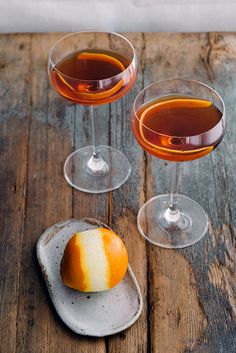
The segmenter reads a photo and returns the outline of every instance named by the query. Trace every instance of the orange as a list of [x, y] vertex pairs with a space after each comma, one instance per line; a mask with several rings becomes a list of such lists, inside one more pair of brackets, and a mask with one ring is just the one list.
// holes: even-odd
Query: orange
[[74, 234], [67, 244], [65, 248], [61, 264], [60, 274], [65, 285], [72, 288], [85, 292], [94, 292], [107, 290], [116, 286], [126, 273], [128, 265], [128, 254], [124, 244], [120, 238], [112, 231], [105, 228], [97, 228]]

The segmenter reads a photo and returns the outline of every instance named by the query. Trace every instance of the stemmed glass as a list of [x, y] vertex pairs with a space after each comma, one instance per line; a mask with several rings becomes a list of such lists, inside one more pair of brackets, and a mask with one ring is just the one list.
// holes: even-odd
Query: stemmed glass
[[131, 171], [130, 164], [126, 156], [121, 152], [114, 148], [98, 144], [97, 120], [94, 113], [94, 107], [102, 104], [106, 104], [120, 98], [126, 94], [134, 84], [137, 73], [137, 60], [134, 48], [130, 42], [124, 37], [116, 33], [110, 33], [102, 31], [84, 31], [67, 35], [58, 41], [52, 48], [49, 55], [48, 70], [51, 82], [56, 91], [65, 98], [78, 104], [90, 106], [91, 123], [92, 145], [81, 148], [75, 151], [67, 157], [64, 167], [64, 175], [69, 184], [75, 188], [85, 192], [96, 193], [100, 193], [116, 189], [122, 185], [128, 178]]
[[153, 198], [143, 205], [139, 211], [137, 220], [139, 231], [147, 240], [156, 245], [167, 248], [181, 248], [189, 246], [197, 242], [205, 235], [208, 225], [208, 217], [205, 211], [199, 204], [188, 197], [177, 194], [180, 162], [193, 160], [204, 156], [209, 153], [220, 143], [225, 131], [225, 109], [223, 100], [217, 92], [207, 85], [196, 81], [173, 79], [157, 82], [143, 89], [135, 99], [131, 116], [132, 129], [135, 137], [144, 150], [159, 158], [173, 162], [171, 190], [170, 195], [160, 195]]

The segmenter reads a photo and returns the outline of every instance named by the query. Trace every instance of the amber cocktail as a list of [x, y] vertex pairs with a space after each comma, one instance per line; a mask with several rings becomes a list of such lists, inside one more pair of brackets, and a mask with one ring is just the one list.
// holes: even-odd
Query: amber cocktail
[[49, 74], [52, 84], [57, 92], [66, 99], [78, 104], [90, 106], [91, 122], [91, 133], [92, 137], [91, 145], [79, 149], [72, 153], [67, 159], [64, 166], [64, 175], [69, 184], [78, 189], [85, 192], [98, 193], [114, 190], [120, 186], [128, 179], [131, 170], [129, 162], [126, 156], [121, 152], [114, 148], [98, 144], [98, 136], [96, 125], [99, 123], [96, 118], [94, 112], [94, 107], [112, 102], [124, 96], [134, 84], [137, 73], [137, 61], [134, 49], [131, 43], [125, 38], [119, 34], [102, 32], [86, 31], [71, 34], [66, 36], [57, 42], [51, 50], [49, 58]]
[[112, 51], [94, 50], [87, 49], [81, 51], [75, 52], [67, 56], [60, 61], [50, 73], [52, 82], [56, 90], [64, 97], [76, 103], [84, 105], [97, 105], [109, 103], [121, 97], [130, 89], [134, 82], [136, 77], [136, 73], [134, 69], [128, 80], [124, 80], [122, 72], [129, 66], [129, 60], [126, 58]]
[[157, 196], [147, 202], [140, 210], [138, 216], [138, 226], [142, 235], [151, 242], [162, 247], [173, 248], [185, 247], [193, 244], [202, 238], [207, 231], [208, 219], [207, 214], [199, 204], [185, 196], [177, 194], [179, 162], [188, 161], [200, 158], [208, 154], [220, 143], [225, 131], [225, 122], [224, 103], [218, 93], [208, 86], [200, 82], [176, 79], [157, 82], [141, 91], [135, 101], [133, 107], [131, 123], [133, 132], [138, 142], [144, 150], [159, 158], [177, 163], [173, 163], [172, 187], [171, 194]]

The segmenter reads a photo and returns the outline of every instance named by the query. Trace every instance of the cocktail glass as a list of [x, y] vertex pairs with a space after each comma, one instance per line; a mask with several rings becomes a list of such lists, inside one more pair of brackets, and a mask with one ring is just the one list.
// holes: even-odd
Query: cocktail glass
[[131, 123], [133, 132], [138, 142], [146, 152], [150, 153], [159, 158], [173, 162], [171, 193], [154, 197], [145, 203], [139, 211], [137, 220], [138, 228], [142, 236], [155, 245], [166, 248], [181, 248], [189, 246], [199, 241], [206, 233], [208, 226], [208, 217], [205, 211], [199, 204], [188, 197], [177, 193], [180, 162], [193, 160], [204, 156], [209, 153], [220, 143], [225, 131], [225, 109], [223, 100], [217, 92], [207, 85], [196, 81], [173, 79], [157, 82], [143, 89], [135, 99], [131, 116]]
[[124, 37], [116, 33], [110, 33], [102, 31], [84, 31], [70, 34], [57, 41], [51, 50], [49, 55], [48, 70], [51, 82], [56, 91], [65, 98], [75, 103], [90, 106], [91, 123], [92, 145], [80, 148], [69, 155], [66, 160], [64, 166], [64, 175], [68, 183], [73, 187], [82, 191], [92, 193], [101, 193], [116, 189], [122, 185], [128, 178], [131, 171], [130, 164], [126, 156], [121, 152], [114, 148], [107, 146], [99, 145], [98, 138], [97, 124], [99, 123], [94, 114], [94, 107], [112, 102], [120, 98], [126, 94], [134, 84], [137, 73], [137, 60], [134, 48], [130, 42]]

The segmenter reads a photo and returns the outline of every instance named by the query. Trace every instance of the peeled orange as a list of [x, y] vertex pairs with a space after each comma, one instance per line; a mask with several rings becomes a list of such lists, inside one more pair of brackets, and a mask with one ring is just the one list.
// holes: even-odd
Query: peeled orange
[[85, 292], [90, 292], [103, 291], [114, 287], [123, 277], [127, 271], [128, 261], [128, 254], [124, 244], [120, 238], [112, 231], [105, 228], [97, 228], [74, 234], [67, 244], [65, 248], [61, 263], [60, 274], [65, 285], [74, 289]]

